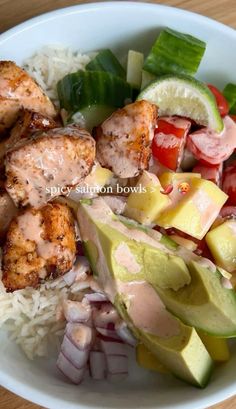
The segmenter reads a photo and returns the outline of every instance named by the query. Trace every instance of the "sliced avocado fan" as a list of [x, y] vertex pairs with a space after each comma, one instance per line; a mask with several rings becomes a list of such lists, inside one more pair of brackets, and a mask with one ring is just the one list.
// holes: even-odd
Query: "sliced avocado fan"
[[[153, 353], [157, 355], [160, 362], [176, 376], [198, 387], [204, 387], [208, 382], [213, 366], [213, 362], [195, 329], [182, 323], [179, 319], [166, 310], [156, 288], [179, 290], [190, 283], [191, 278], [185, 263], [179, 256], [172, 254], [164, 244], [154, 239], [143, 231], [134, 228], [130, 229], [115, 216], [102, 198], [97, 198], [88, 202], [81, 202], [78, 211], [78, 219], [82, 240], [93, 270], [99, 282], [108, 296], [137, 338], [147, 346]], [[146, 290], [139, 296], [132, 296], [132, 286], [141, 286], [140, 288]], [[140, 314], [135, 314], [134, 311], [145, 311], [145, 319], [140, 321]], [[147, 302], [153, 301], [153, 308], [148, 308]]]

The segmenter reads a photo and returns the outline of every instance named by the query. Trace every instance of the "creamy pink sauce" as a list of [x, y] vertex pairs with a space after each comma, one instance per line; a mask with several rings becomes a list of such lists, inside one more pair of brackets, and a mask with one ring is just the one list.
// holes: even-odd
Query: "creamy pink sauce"
[[178, 322], [166, 309], [163, 303], [158, 295], [151, 285], [144, 281], [136, 281], [125, 283], [120, 281], [118, 284], [118, 291], [125, 296], [127, 300], [126, 304], [128, 309], [128, 312], [135, 326], [148, 333], [163, 338], [167, 338], [179, 335], [180, 331], [180, 327]]
[[133, 273], [135, 274], [140, 272], [141, 268], [140, 264], [136, 261], [136, 259], [134, 255], [130, 250], [128, 246], [125, 242], [119, 244], [114, 253], [114, 257], [117, 263], [118, 264], [125, 268], [129, 273]]
[[99, 197], [92, 201], [94, 202], [91, 205], [87, 206], [87, 210], [93, 215], [93, 217], [97, 222], [107, 224], [111, 227], [115, 229], [128, 238], [135, 240], [139, 242], [147, 243], [156, 248], [161, 249], [165, 252], [169, 252], [167, 248], [162, 244], [148, 235], [144, 232], [138, 229], [129, 229], [122, 223], [118, 219], [114, 219], [113, 214], [110, 208], [109, 208], [101, 197]]
[[168, 116], [166, 117], [160, 117], [159, 119], [165, 120], [167, 122], [173, 125], [177, 128], [186, 129], [184, 130], [188, 131], [191, 125], [191, 122], [189, 120], [185, 119], [175, 116]]
[[179, 138], [177, 137], [173, 134], [169, 134], [167, 135], [161, 132], [159, 132], [155, 137], [155, 142], [157, 146], [161, 146], [162, 148], [166, 148], [166, 149], [170, 148], [172, 149], [179, 145]]
[[[99, 238], [98, 238], [96, 230], [91, 224], [88, 220], [87, 216], [83, 214], [83, 210], [81, 208], [77, 214], [81, 235], [84, 242], [88, 241], [94, 244], [97, 253], [94, 257], [98, 256], [97, 263], [97, 267], [99, 272], [99, 276], [97, 278], [99, 283], [109, 298], [110, 302], [114, 302], [115, 298], [117, 292], [115, 283], [111, 275], [107, 265], [106, 259], [101, 246]], [[87, 211], [89, 211], [92, 206], [87, 206]], [[112, 214], [110, 209], [108, 207], [108, 212]], [[110, 220], [109, 216], [105, 215], [105, 218], [108, 217], [108, 220]], [[97, 199], [93, 201], [96, 205]], [[95, 205], [98, 209], [99, 213], [99, 206]]]
[[36, 243], [38, 255], [44, 259], [48, 259], [54, 256], [57, 256], [61, 250], [59, 245], [57, 245], [42, 238], [43, 231], [42, 224], [42, 216], [38, 213], [34, 215], [30, 212], [26, 212], [26, 213], [18, 217], [17, 222], [18, 220], [18, 225], [23, 235], [26, 240], [34, 241]]

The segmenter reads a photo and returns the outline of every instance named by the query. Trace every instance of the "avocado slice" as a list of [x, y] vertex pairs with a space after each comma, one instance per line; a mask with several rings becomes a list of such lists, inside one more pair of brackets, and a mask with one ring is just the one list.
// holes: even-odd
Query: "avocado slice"
[[[177, 318], [166, 310], [154, 286], [164, 289], [178, 289], [189, 284], [189, 273], [184, 262], [180, 257], [170, 254], [161, 242], [152, 238], [143, 231], [134, 228], [130, 229], [119, 220], [101, 198], [97, 198], [88, 203], [81, 202], [78, 211], [78, 220], [82, 239], [93, 270], [112, 303], [115, 305], [121, 316], [125, 320], [136, 337], [142, 342], [156, 355], [162, 364], [176, 376], [198, 387], [204, 387], [207, 383], [211, 374], [213, 362], [195, 329], [184, 324]], [[157, 267], [151, 271], [150, 263]], [[140, 288], [138, 293], [135, 289]]]
[[[159, 239], [161, 243], [167, 247], [171, 253], [181, 256], [185, 261], [191, 277], [191, 282], [183, 288], [179, 288], [177, 292], [175, 288], [169, 289], [164, 289], [152, 281], [152, 283], [169, 311], [181, 319], [185, 323], [216, 337], [223, 338], [227, 338], [236, 337], [236, 293], [234, 289], [229, 289], [225, 288], [222, 282], [222, 276], [215, 265], [211, 261], [197, 255], [191, 251], [180, 246], [173, 242], [169, 237], [162, 235]], [[160, 233], [146, 226], [145, 232], [157, 241]], [[137, 223], [135, 225], [123, 218], [119, 219], [130, 228], [143, 229], [143, 227]], [[148, 265], [150, 269], [146, 276], [147, 280], [149, 274], [155, 274], [155, 264], [150, 262]]]
[[189, 261], [188, 266], [191, 277], [191, 283], [176, 292], [170, 289], [163, 290], [159, 287], [155, 287], [169, 311], [173, 312], [177, 316], [184, 322], [217, 337], [224, 338], [236, 337], [236, 293], [234, 289], [229, 289], [225, 288], [222, 281], [222, 277], [219, 271], [214, 272], [194, 261]]

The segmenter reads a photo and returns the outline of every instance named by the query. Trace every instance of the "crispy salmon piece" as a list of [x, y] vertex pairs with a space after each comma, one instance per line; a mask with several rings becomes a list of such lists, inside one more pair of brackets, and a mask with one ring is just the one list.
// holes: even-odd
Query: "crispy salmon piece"
[[57, 203], [48, 204], [40, 209], [27, 209], [15, 218], [11, 223], [7, 234], [6, 241], [3, 252], [3, 283], [8, 291], [14, 291], [18, 289], [22, 289], [28, 286], [37, 287], [42, 280], [50, 276], [55, 277], [62, 275], [71, 269], [75, 260], [76, 247], [75, 234], [75, 226], [73, 217], [71, 211], [68, 206]]
[[89, 173], [94, 163], [95, 157], [95, 141], [87, 131], [83, 130], [78, 125], [73, 125], [63, 128], [57, 128], [34, 135], [17, 143], [12, 149], [7, 152], [5, 161], [6, 177], [6, 189], [16, 205], [17, 206], [25, 206], [29, 204], [33, 207], [37, 208], [43, 205], [54, 197], [62, 195], [66, 187], [75, 186], [85, 178]]
[[120, 178], [125, 178], [137, 176], [142, 171], [148, 168], [149, 159], [151, 154], [151, 142], [153, 138], [157, 119], [157, 106], [144, 100], [140, 100], [128, 105], [123, 108], [116, 111], [95, 130], [95, 136], [97, 144], [97, 158], [101, 165], [110, 169]]
[[47, 116], [52, 117], [56, 117], [56, 111], [54, 105], [35, 81], [30, 77], [28, 73], [11, 61], [0, 61], [0, 135], [4, 134], [12, 126], [16, 120], [20, 109], [23, 108], [29, 109]]

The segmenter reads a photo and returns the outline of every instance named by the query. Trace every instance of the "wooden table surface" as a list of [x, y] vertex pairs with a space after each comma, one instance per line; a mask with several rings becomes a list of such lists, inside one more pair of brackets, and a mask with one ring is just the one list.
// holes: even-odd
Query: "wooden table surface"
[[[82, 2], [78, 0], [0, 0], [0, 33], [15, 25], [29, 18], [51, 10], [80, 3]], [[185, 9], [199, 13], [215, 19], [221, 22], [236, 28], [236, 0], [160, 0], [156, 2]], [[0, 409], [43, 409], [37, 405], [32, 404], [22, 399], [0, 387]], [[235, 397], [213, 407], [210, 409], [236, 409], [236, 397]]]

